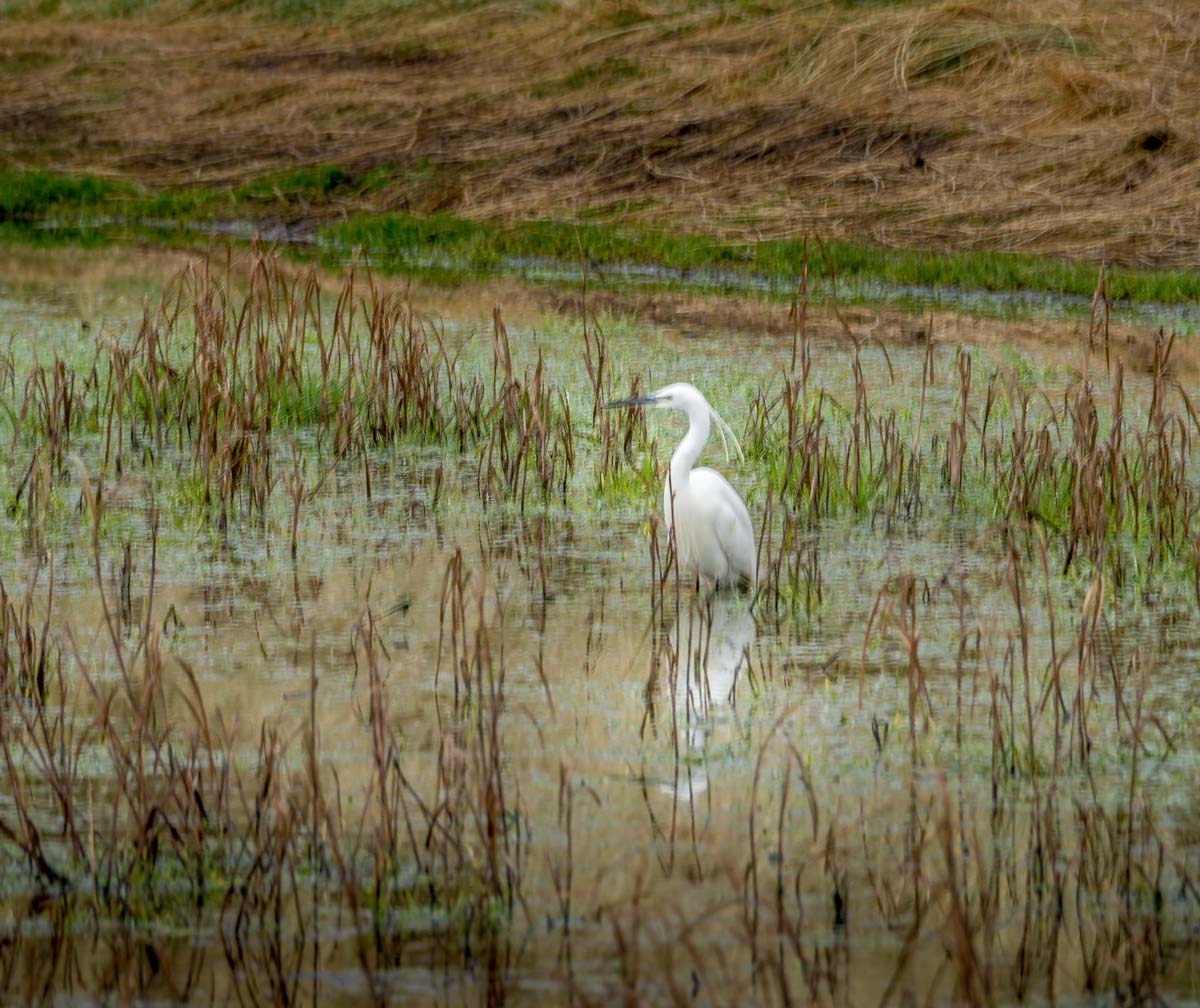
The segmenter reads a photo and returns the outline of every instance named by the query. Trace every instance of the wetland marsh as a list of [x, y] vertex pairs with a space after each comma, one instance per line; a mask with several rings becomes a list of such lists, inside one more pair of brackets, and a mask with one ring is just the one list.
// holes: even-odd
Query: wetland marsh
[[[1197, 207], [1200, 21], [1188, 3], [1038, 2], [605, 3], [0, 0], [0, 671], [0, 1003], [918, 1005], [1200, 1004], [1200, 688], [1196, 668], [1200, 607]], [[657, 508], [678, 423], [596, 408], [682, 378], [696, 383], [737, 432], [745, 459], [705, 451], [746, 499], [760, 543], [756, 594], [698, 595], [679, 573]]]
[[[1108, 334], [1102, 290], [1090, 322], [1061, 325], [1054, 350], [958, 340], [944, 317], [862, 323], [831, 308], [776, 307], [770, 328], [645, 324], [573, 285], [555, 308], [519, 284], [447, 289], [375, 278], [361, 261], [337, 275], [290, 264], [259, 247], [178, 253], [11, 249], [0, 294], [1, 489], [0, 719], [0, 988], [6, 1001], [86, 1002], [102, 989], [134, 1002], [611, 1004], [1178, 1003], [1200, 1000], [1200, 683], [1196, 671], [1200, 607], [1199, 419], [1169, 335], [1142, 335], [1140, 356]], [[704, 454], [745, 496], [760, 537], [758, 596], [697, 595], [678, 574], [658, 515], [662, 469], [681, 430], [665, 418], [603, 413], [596, 404], [680, 379], [694, 381], [735, 429], [745, 461]]]

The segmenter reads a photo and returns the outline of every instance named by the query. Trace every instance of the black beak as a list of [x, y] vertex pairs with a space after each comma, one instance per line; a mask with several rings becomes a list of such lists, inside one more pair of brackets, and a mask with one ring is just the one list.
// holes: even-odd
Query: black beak
[[656, 401], [654, 395], [644, 395], [637, 397], [609, 402], [602, 408], [609, 409], [652, 405]]

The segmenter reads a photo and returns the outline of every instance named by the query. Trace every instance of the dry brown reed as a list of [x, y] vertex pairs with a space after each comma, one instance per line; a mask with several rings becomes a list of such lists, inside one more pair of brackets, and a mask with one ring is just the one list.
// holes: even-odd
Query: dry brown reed
[[1084, 568], [1122, 588], [1134, 570], [1193, 563], [1197, 553], [1193, 444], [1200, 422], [1190, 397], [1172, 375], [1170, 360], [1175, 338], [1160, 331], [1155, 338], [1148, 407], [1143, 423], [1126, 409], [1124, 363], [1106, 353], [1109, 387], [1107, 402], [1093, 379], [1091, 351], [1098, 343], [1107, 347], [1107, 297], [1101, 275], [1090, 329], [1083, 338], [1081, 376], [1055, 401], [1005, 368], [991, 373], [980, 404], [972, 413], [973, 357], [962, 348], [956, 354], [957, 408], [946, 430], [922, 439], [927, 386], [934, 381], [937, 339], [930, 320], [915, 420], [902, 420], [895, 408], [876, 411], [864, 376], [861, 340], [852, 343], [853, 404], [837, 401], [824, 387], [812, 388], [804, 297], [793, 307], [796, 329], [790, 370], [780, 375], [778, 391], [767, 386], [751, 400], [747, 441], [773, 464], [762, 519], [760, 570], [776, 599], [803, 599], [807, 609], [822, 593], [815, 538], [804, 533], [839, 513], [859, 514], [885, 529], [920, 518], [933, 501], [954, 511], [981, 510], [997, 521], [1006, 540], [1018, 544], [1023, 557], [1032, 561], [1044, 536], [1060, 547], [1062, 574]]
[[[455, 681], [451, 706], [440, 711], [441, 747], [437, 777], [427, 789], [411, 780], [403, 741], [392, 726], [374, 615], [364, 612], [356, 647], [366, 671], [366, 718], [374, 767], [365, 795], [350, 802], [322, 753], [315, 717], [318, 680], [312, 668], [308, 725], [296, 735], [269, 721], [262, 723], [252, 760], [235, 755], [234, 730], [208, 713], [204, 693], [186, 661], [164, 653], [156, 623], [135, 624], [132, 637], [116, 632], [115, 602], [98, 576], [118, 677], [102, 675], [100, 655], [84, 653], [55, 610], [52, 570], [47, 572], [44, 622], [34, 621], [30, 601], [39, 578], [32, 578], [24, 600], [12, 600], [1, 587], [0, 653], [6, 714], [0, 725], [0, 772], [9, 798], [0, 820], [0, 848], [24, 861], [42, 900], [103, 921], [169, 916], [201, 931], [216, 925], [237, 994], [248, 1003], [295, 1003], [306, 955], [318, 956], [321, 922], [332, 912], [347, 915], [356, 956], [373, 999], [382, 1004], [388, 995], [379, 974], [404, 956], [406, 937], [393, 918], [422, 905], [443, 916], [450, 949], [460, 944], [464, 969], [475, 961], [475, 942], [487, 948], [494, 986], [501, 984], [509, 953], [504, 935], [522, 903], [522, 877], [529, 863], [527, 815], [504, 756], [505, 668], [489, 631], [483, 580], [468, 588], [460, 554], [454, 555], [446, 573], [446, 664]], [[108, 768], [98, 784], [80, 775], [81, 753], [97, 744]], [[151, 560], [144, 588], [148, 618], [157, 573]], [[91, 488], [86, 492], [94, 528], [99, 515]]]
[[[254, 251], [244, 277], [227, 257], [223, 270], [212, 256], [192, 263], [177, 275], [157, 304], [148, 304], [132, 339], [102, 338], [91, 371], [80, 376], [58, 359], [31, 369], [13, 412], [14, 451], [23, 440], [33, 447], [11, 504], [30, 515], [32, 535], [71, 453], [91, 448], [80, 426], [103, 431], [99, 472], [119, 479], [132, 463], [181, 463], [189, 469], [201, 500], [223, 529], [238, 513], [262, 518], [280, 486], [291, 500], [291, 547], [294, 555], [301, 509], [321, 488], [333, 464], [359, 457], [370, 497], [369, 452], [402, 439], [453, 444], [462, 452], [482, 446], [477, 483], [482, 501], [564, 496], [575, 466], [574, 442], [565, 394], [547, 382], [541, 358], [523, 373], [515, 373], [507, 332], [496, 309], [491, 384], [461, 373], [461, 359], [434, 322], [420, 318], [400, 295], [377, 288], [369, 271], [351, 267], [331, 309], [313, 271], [287, 272], [270, 252]], [[289, 433], [296, 424], [307, 425], [317, 439], [316, 472], [312, 478]], [[102, 480], [96, 506], [104, 507]]]

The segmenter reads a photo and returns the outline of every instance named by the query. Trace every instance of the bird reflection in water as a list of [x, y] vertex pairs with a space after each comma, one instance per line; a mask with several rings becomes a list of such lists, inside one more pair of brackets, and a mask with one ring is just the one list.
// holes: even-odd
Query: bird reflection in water
[[743, 597], [727, 593], [710, 593], [707, 598], [693, 596], [691, 604], [681, 607], [677, 624], [668, 633], [675, 660], [667, 663], [674, 675], [673, 690], [674, 718], [677, 747], [673, 779], [661, 784], [661, 789], [686, 800], [705, 792], [708, 787], [706, 751], [712, 735], [720, 723], [734, 712], [739, 677], [746, 671], [756, 629], [748, 601]]

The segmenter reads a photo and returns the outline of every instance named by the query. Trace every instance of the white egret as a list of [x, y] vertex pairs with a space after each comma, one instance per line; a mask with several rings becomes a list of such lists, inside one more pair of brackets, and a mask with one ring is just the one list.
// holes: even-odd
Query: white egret
[[645, 407], [678, 410], [686, 415], [689, 425], [686, 434], [673, 453], [664, 490], [664, 513], [668, 531], [672, 533], [680, 570], [713, 581], [717, 587], [734, 586], [744, 581], [754, 586], [757, 575], [757, 556], [753, 530], [746, 504], [724, 477], [710, 467], [693, 468], [708, 438], [714, 421], [723, 440], [728, 436], [738, 446], [730, 429], [698, 390], [689, 383], [673, 383], [647, 395], [608, 403], [606, 408]]

